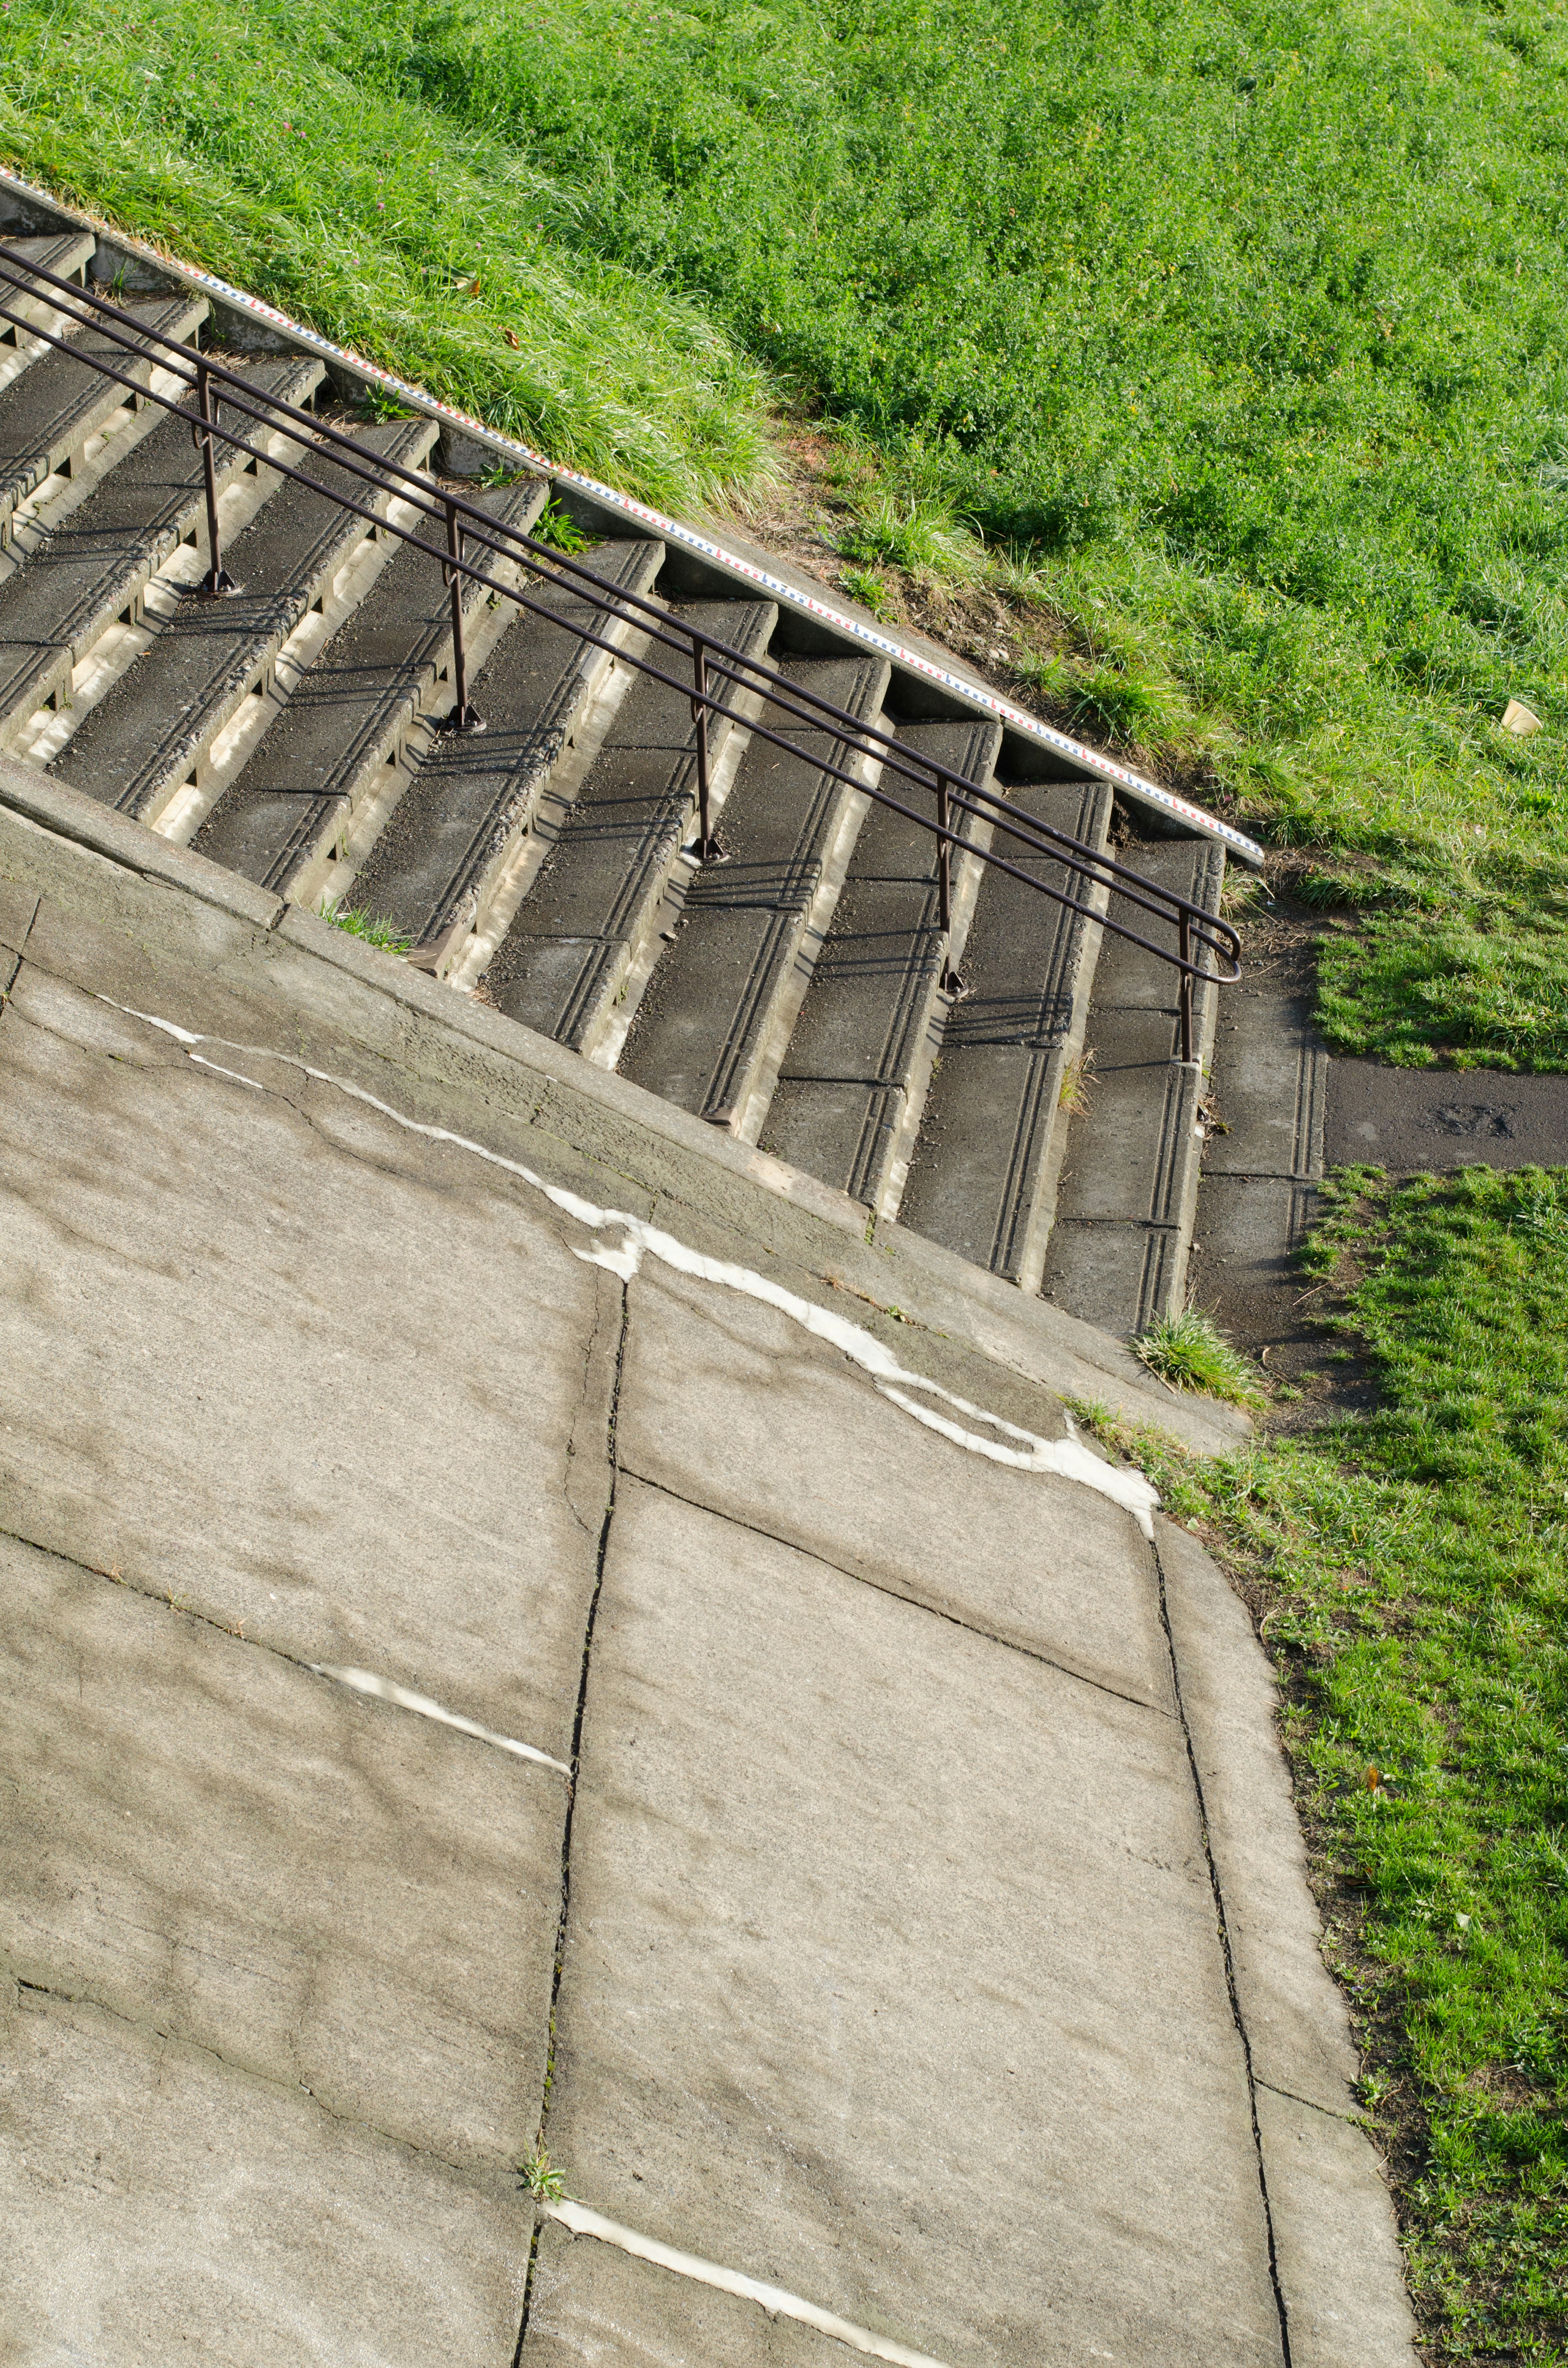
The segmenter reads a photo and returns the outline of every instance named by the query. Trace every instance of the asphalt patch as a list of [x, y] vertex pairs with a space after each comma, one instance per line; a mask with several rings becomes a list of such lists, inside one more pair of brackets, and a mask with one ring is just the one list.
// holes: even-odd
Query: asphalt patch
[[1396, 1173], [1450, 1170], [1480, 1162], [1498, 1168], [1568, 1165], [1568, 1076], [1392, 1068], [1371, 1061], [1334, 1059], [1329, 1069], [1324, 1151], [1327, 1165], [1370, 1164]]

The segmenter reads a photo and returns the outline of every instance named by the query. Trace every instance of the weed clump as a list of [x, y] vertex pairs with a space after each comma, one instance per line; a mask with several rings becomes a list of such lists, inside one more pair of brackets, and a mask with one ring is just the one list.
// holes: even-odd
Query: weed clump
[[1225, 1338], [1211, 1317], [1189, 1306], [1176, 1315], [1158, 1318], [1133, 1343], [1135, 1354], [1156, 1377], [1173, 1388], [1198, 1392], [1244, 1408], [1263, 1405], [1266, 1394], [1256, 1366]]

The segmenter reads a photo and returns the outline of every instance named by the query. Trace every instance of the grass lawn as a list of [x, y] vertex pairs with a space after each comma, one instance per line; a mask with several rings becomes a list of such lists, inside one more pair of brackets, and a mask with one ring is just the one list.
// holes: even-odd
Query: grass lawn
[[1216, 1463], [1100, 1425], [1156, 1481], [1169, 1510], [1205, 1537], [1248, 1593], [1286, 1687], [1286, 1729], [1339, 1970], [1369, 2055], [1363, 2101], [1394, 2167], [1415, 2290], [1436, 2360], [1568, 2361], [1568, 1171], [1472, 1169], [1395, 1188], [1369, 1170], [1342, 1177], [1308, 1256], [1323, 1284], [1327, 1350], [1367, 1358], [1377, 1380], [1376, 1411]]

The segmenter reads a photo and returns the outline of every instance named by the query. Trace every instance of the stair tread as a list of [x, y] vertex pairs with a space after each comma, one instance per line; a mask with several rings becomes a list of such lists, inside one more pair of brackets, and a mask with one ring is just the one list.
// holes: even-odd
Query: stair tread
[[[1054, 1303], [1115, 1333], [1131, 1335], [1180, 1303], [1192, 1230], [1200, 1153], [1201, 1072], [1180, 1062], [1176, 971], [1131, 943], [1108, 932], [1097, 969], [1087, 1035], [1096, 1057], [1085, 1113], [1074, 1122], [1045, 1265], [1042, 1291]], [[1223, 853], [1205, 840], [1143, 846], [1119, 858], [1128, 867], [1216, 912], [1223, 871]], [[1118, 898], [1110, 912], [1153, 940], [1176, 945], [1176, 932]], [[1212, 1018], [1212, 989], [1199, 995], [1199, 1040]]]
[[[965, 996], [949, 1013], [900, 1210], [901, 1222], [981, 1264], [1030, 1287], [1038, 1283], [1064, 1125], [1059, 1104], [1066, 1062], [1081, 1039], [1098, 932], [1089, 910], [1091, 888], [1060, 862], [1031, 854], [998, 831], [994, 851], [1075, 899], [1065, 906], [1003, 872], [987, 870], [964, 953]], [[1108, 785], [1087, 781], [1011, 786], [1007, 795], [1022, 810], [1096, 848], [1105, 848], [1113, 804]]]
[[[938, 922], [935, 837], [916, 823], [874, 803], [860, 835], [779, 1074], [779, 1083], [758, 1141], [763, 1148], [858, 1199], [876, 1200], [885, 1180], [895, 1138], [909, 1120], [909, 1095], [925, 1060], [948, 950]], [[1001, 742], [1000, 725], [980, 719], [902, 726], [898, 737], [978, 783], [987, 782]], [[895, 777], [883, 776], [893, 795], [904, 795]], [[920, 812], [920, 795], [911, 785], [907, 803]]]
[[[569, 628], [522, 611], [475, 682], [472, 695], [486, 723], [483, 734], [446, 739], [426, 754], [355, 882], [353, 902], [386, 920], [416, 946], [433, 943], [459, 924], [480, 882], [528, 820], [543, 784], [571, 735], [604, 655], [597, 647], [579, 641]], [[624, 538], [597, 547], [584, 562], [619, 588], [645, 593], [664, 559], [662, 542]], [[542, 592], [554, 609], [597, 631], [603, 631], [593, 607], [566, 582]]]
[[[415, 543], [401, 543], [358, 607], [323, 650], [239, 776], [220, 800], [193, 842], [199, 851], [276, 893], [286, 893], [366, 773], [431, 693], [450, 652], [449, 598], [439, 561], [446, 546], [442, 523], [423, 518]], [[479, 504], [503, 522], [527, 526], [543, 505], [545, 487], [531, 480], [479, 495]], [[487, 596], [470, 580], [464, 594], [464, 613], [472, 613]]]
[[[641, 674], [631, 686], [533, 885], [501, 944], [488, 974], [490, 992], [500, 1009], [559, 1041], [580, 1046], [605, 1005], [613, 981], [641, 933], [650, 928], [690, 820], [697, 791], [696, 737], [687, 692]], [[778, 614], [772, 602], [702, 601], [678, 603], [671, 612], [749, 656], [765, 653]], [[724, 718], [714, 718], [710, 734], [710, 766], [717, 766], [731, 729]], [[659, 664], [672, 663], [672, 653], [660, 653]]]
[[[766, 707], [758, 721], [790, 736], [790, 748], [755, 737], [744, 756], [722, 815], [726, 860], [698, 874], [687, 893], [680, 927], [653, 973], [619, 1064], [621, 1073], [695, 1113], [739, 1121], [789, 990], [810, 910], [822, 882], [824, 860], [855, 791], [822, 772], [822, 762], [846, 764], [846, 744], [828, 732], [803, 727], [785, 711]], [[846, 658], [787, 660], [785, 676], [865, 721], [875, 717], [891, 671], [884, 660]]]
[[[203, 511], [202, 461], [185, 422], [167, 417], [137, 443], [0, 588], [0, 718], [28, 715], [69, 678], [72, 665], [112, 621]], [[324, 365], [307, 357], [261, 364], [253, 372], [253, 382], [269, 395], [296, 402], [323, 376]], [[220, 490], [240, 473], [244, 461], [220, 449], [216, 461]]]
[[[49, 349], [0, 392], [0, 518], [5, 518], [128, 400], [128, 390], [117, 380], [107, 379], [70, 351]], [[185, 294], [129, 302], [123, 307], [144, 328], [184, 341], [208, 315], [206, 299]], [[157, 360], [150, 346], [133, 357], [96, 326], [74, 334], [69, 341], [84, 352], [97, 354], [144, 387]]]
[[[365, 532], [364, 522], [316, 491], [286, 479], [224, 552], [225, 563], [242, 588], [225, 600], [187, 600], [68, 740], [49, 770], [124, 814], [148, 814], [165, 791], [186, 777], [202, 747], [221, 730], [262, 668], [281, 648], [325, 583]], [[364, 430], [364, 438], [387, 459], [415, 467], [437, 438], [433, 421], [403, 420]], [[330, 485], [342, 474], [319, 455], [298, 463], [306, 475]]]

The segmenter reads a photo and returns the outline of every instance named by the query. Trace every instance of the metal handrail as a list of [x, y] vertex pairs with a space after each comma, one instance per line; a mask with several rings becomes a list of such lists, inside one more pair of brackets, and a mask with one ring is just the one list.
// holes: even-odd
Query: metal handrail
[[[0, 287], [21, 292], [41, 282], [56, 292], [56, 309], [78, 328], [96, 328], [111, 347], [165, 370], [194, 399], [194, 408], [136, 381], [108, 359], [0, 303], [0, 317], [188, 424], [202, 457], [209, 565], [195, 592], [214, 598], [237, 590], [222, 564], [214, 441], [306, 486], [377, 529], [431, 552], [450, 591], [455, 704], [437, 730], [480, 732], [485, 726], [467, 691], [463, 586], [471, 583], [615, 655], [688, 699], [696, 734], [698, 837], [688, 851], [702, 865], [724, 859], [710, 816], [710, 725], [721, 717], [788, 751], [800, 751], [785, 732], [725, 702], [722, 689], [833, 737], [835, 754], [812, 758], [818, 770], [887, 806], [936, 839], [939, 927], [950, 941], [954, 848], [1073, 909], [1085, 908], [1085, 889], [1099, 887], [1176, 930], [1177, 951], [1154, 943], [1106, 911], [1098, 922], [1176, 971], [1182, 1061], [1193, 1060], [1193, 1004], [1196, 983], [1233, 984], [1241, 975], [1239, 934], [1226, 922], [933, 757], [677, 615], [655, 598], [613, 584], [574, 554], [555, 550], [314, 414], [266, 393], [241, 374], [93, 291], [37, 264], [18, 265], [0, 246]], [[442, 534], [439, 544], [254, 443], [222, 421], [220, 406], [369, 488], [378, 499], [391, 492]], [[601, 621], [631, 628], [635, 651], [474, 564], [472, 551], [581, 597]], [[1075, 876], [1068, 892], [975, 839], [973, 826], [985, 825]], [[890, 772], [935, 805], [923, 813], [881, 785]], [[655, 643], [683, 663], [679, 678], [643, 655]], [[875, 783], [846, 768], [858, 759], [878, 766]], [[950, 964], [942, 974], [943, 990], [960, 994], [962, 983]]]

